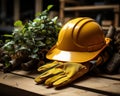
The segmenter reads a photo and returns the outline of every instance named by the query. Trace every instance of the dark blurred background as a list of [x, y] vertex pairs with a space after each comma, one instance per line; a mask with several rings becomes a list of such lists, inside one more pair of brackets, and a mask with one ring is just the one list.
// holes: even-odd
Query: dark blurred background
[[[8, 32], [8, 33], [12, 31], [14, 22], [19, 19], [23, 21], [30, 20], [32, 20], [35, 16], [35, 15], [37, 12], [45, 10], [47, 7], [47, 6], [51, 4], [54, 5], [54, 6], [51, 11], [51, 15], [58, 15], [58, 17], [61, 9], [60, 8], [60, 1], [67, 1], [65, 0], [0, 0], [0, 35], [5, 33]], [[78, 16], [88, 16], [94, 18], [100, 19], [100, 18], [104, 19], [108, 19], [113, 20], [114, 16], [114, 15], [113, 11], [109, 10], [105, 11], [100, 11], [101, 10], [97, 11], [90, 11], [92, 12], [86, 11], [81, 11], [80, 15]], [[91, 5], [107, 5], [116, 4], [120, 4], [120, 0], [66, 0], [69, 1], [75, 1], [79, 2], [80, 7], [81, 6], [86, 5], [84, 6]], [[70, 11], [68, 12], [64, 12], [66, 13], [65, 16], [68, 17], [66, 16], [74, 17], [74, 16]], [[68, 3], [68, 5], [66, 2], [65, 6], [73, 6], [73, 5]]]

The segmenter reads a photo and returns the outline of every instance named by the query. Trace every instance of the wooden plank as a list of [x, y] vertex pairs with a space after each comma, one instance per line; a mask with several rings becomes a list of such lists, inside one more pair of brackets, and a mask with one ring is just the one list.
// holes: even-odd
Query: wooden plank
[[78, 11], [85, 10], [97, 10], [110, 9], [114, 9], [119, 8], [119, 5], [95, 5], [93, 6], [80, 6], [70, 7], [66, 7], [65, 6], [64, 11], [75, 11], [80, 10]]
[[[110, 28], [108, 27], [102, 26], [103, 30], [108, 30]], [[120, 31], [120, 27], [116, 27], [116, 31]]]
[[[57, 90], [56, 89], [52, 87], [53, 88], [48, 88], [42, 84], [40, 85], [36, 85], [35, 81], [34, 83], [34, 76], [40, 75], [33, 72], [33, 74], [25, 71], [15, 71], [11, 73], [4, 73], [0, 72], [0, 89], [1, 91], [3, 86], [9, 86], [4, 88], [6, 88], [6, 92], [9, 92], [10, 89], [12, 93], [9, 94], [9, 96], [29, 96], [27, 95], [20, 95], [23, 94], [28, 94], [30, 93], [35, 95], [28, 95], [31, 96], [38, 96], [35, 94], [38, 94], [44, 96], [63, 96], [61, 95], [70, 96], [103, 96], [107, 96], [111, 94], [111, 95], [115, 96], [119, 96], [120, 94], [120, 75], [109, 75], [91, 76], [87, 75], [77, 80], [68, 86], [61, 89]], [[20, 91], [16, 91], [12, 92], [12, 87], [15, 90], [15, 88]], [[19, 92], [19, 94], [15, 93], [18, 92]], [[33, 78], [31, 78], [32, 76]], [[28, 77], [25, 77], [26, 76]], [[15, 95], [16, 94], [18, 95]]]
[[117, 27], [119, 27], [119, 17], [120, 9], [120, 5], [94, 5], [90, 6], [80, 6], [68, 7], [64, 7], [63, 11], [62, 8], [60, 13], [61, 19], [64, 18], [64, 11], [83, 11], [96, 10], [103, 10], [104, 11], [105, 10], [112, 9], [114, 13], [114, 25]]
[[41, 0], [35, 0], [35, 14], [39, 13], [37, 12], [42, 12], [43, 8], [43, 1]]
[[[60, 2], [60, 13], [59, 11], [60, 15], [59, 13], [60, 20], [63, 24], [64, 20], [63, 19], [64, 17], [64, 11], [66, 4], [70, 4], [70, 3], [75, 5], [79, 5], [79, 1], [71, 0], [59, 0]], [[76, 14], [78, 13], [77, 11]]]
[[20, 2], [19, 0], [14, 0], [14, 22], [20, 19], [20, 4], [19, 6]]
[[77, 4], [78, 6], [79, 2], [80, 1], [70, 0], [60, 0], [58, 1], [66, 3]]

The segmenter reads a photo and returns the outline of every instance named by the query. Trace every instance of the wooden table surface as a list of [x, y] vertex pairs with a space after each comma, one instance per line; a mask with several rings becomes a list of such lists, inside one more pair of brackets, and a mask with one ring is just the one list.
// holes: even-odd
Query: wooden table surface
[[35, 81], [34, 83], [34, 78], [39, 75], [40, 74], [38, 74], [34, 72], [30, 72], [19, 70], [17, 70], [10, 73], [4, 73], [0, 71], [0, 96], [63, 96], [61, 95], [68, 96], [120, 96], [120, 74], [112, 75], [99, 75], [95, 76], [91, 75], [88, 74], [79, 79], [78, 79], [74, 82], [66, 87], [60, 89], [56, 89], [52, 87], [53, 88], [48, 88], [45, 86], [41, 84], [42, 85], [36, 85]]

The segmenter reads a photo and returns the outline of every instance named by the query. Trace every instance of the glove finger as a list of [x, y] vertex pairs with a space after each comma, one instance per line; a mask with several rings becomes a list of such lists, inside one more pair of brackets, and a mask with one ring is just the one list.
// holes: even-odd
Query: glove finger
[[41, 73], [41, 78], [52, 76], [56, 75], [63, 72], [63, 70], [59, 68], [55, 68], [50, 70], [46, 72], [45, 71], [42, 75]]
[[72, 78], [66, 77], [62, 78], [53, 83], [53, 87], [54, 86], [57, 88], [64, 86], [70, 83], [78, 78], [82, 76], [89, 71], [89, 68], [85, 67], [87, 68], [84, 68], [75, 74], [73, 75], [75, 76], [70, 77]]
[[34, 79], [37, 84], [40, 83], [41, 83], [47, 79], [49, 77], [47, 76], [51, 76], [50, 75], [49, 71], [47, 71], [38, 76]]
[[53, 83], [59, 79], [60, 79], [66, 76], [64, 73], [60, 73], [60, 74], [54, 76], [50, 78], [45, 81], [45, 85], [50, 86], [52, 86]]
[[54, 68], [56, 69], [52, 69], [45, 72], [35, 78], [35, 82], [37, 83], [41, 83], [44, 82], [44, 81], [52, 76], [56, 75], [63, 72], [60, 68], [58, 69]]
[[45, 78], [42, 78], [41, 80], [40, 76], [38, 76], [33, 80], [38, 84], [39, 84], [43, 82], [44, 80], [45, 82]]
[[68, 83], [66, 81], [70, 80], [69, 79], [67, 76], [62, 78], [61, 78], [53, 83], [53, 87], [54, 85], [57, 89], [62, 83], [63, 86], [63, 83]]
[[42, 66], [37, 69], [39, 71], [37, 72], [42, 72], [50, 69], [58, 65], [58, 63], [59, 62], [55, 61], [51, 63], [48, 63]]

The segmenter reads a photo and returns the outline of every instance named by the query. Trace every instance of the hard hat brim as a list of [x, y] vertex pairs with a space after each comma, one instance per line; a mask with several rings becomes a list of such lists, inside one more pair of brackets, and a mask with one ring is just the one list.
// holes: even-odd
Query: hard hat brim
[[80, 63], [85, 62], [86, 62], [91, 60], [98, 56], [108, 45], [111, 39], [109, 38], [105, 38], [106, 44], [99, 50], [92, 52], [81, 52], [67, 51], [62, 50], [58, 49], [56, 45], [55, 45], [50, 49], [46, 55], [46, 59], [47, 58], [51, 60], [63, 61], [68, 62], [82, 62]]

